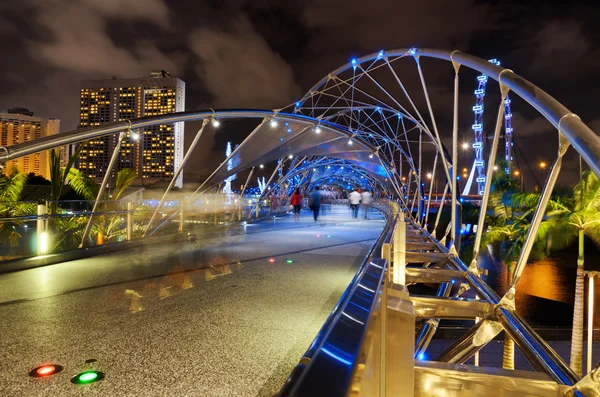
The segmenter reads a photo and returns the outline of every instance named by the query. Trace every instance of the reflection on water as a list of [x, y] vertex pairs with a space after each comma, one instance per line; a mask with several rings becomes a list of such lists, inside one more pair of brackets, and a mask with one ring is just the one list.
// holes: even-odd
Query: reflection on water
[[[572, 323], [576, 270], [576, 257], [566, 254], [565, 258], [539, 261], [530, 263], [526, 266], [517, 288], [516, 303], [517, 311], [529, 322], [536, 325], [547, 326], [570, 327]], [[480, 257], [479, 266], [488, 270], [488, 275], [482, 278], [501, 296], [505, 293], [508, 285], [507, 276], [507, 267], [499, 262], [495, 262], [486, 251]], [[595, 305], [594, 328], [600, 328], [600, 286], [600, 281], [598, 277], [594, 281], [595, 297]], [[585, 277], [585, 291], [586, 311], [587, 307], [588, 278]], [[587, 260], [596, 260], [593, 257]]]

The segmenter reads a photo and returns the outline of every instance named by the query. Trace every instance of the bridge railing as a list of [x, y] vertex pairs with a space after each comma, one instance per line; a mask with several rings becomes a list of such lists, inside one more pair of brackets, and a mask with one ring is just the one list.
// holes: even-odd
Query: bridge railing
[[[175, 234], [179, 232], [190, 232], [203, 227], [230, 224], [248, 218], [261, 218], [271, 214], [278, 214], [287, 209], [271, 206], [268, 200], [264, 199], [258, 202], [256, 195], [228, 196], [220, 194], [205, 194], [190, 202], [183, 199], [166, 200], [159, 209], [157, 199], [135, 200], [102, 200], [97, 203], [95, 212], [92, 211], [95, 202], [83, 200], [68, 200], [56, 202], [38, 201], [2, 202], [2, 208], [7, 208], [0, 220], [0, 263], [4, 261], [42, 256], [85, 248], [124, 243], [150, 236], [156, 237]], [[85, 240], [83, 236], [88, 222], [90, 226]], [[148, 227], [153, 216], [155, 221]]]
[[[345, 396], [350, 388], [357, 371], [364, 371], [367, 356], [371, 368], [377, 370], [383, 357], [385, 338], [384, 309], [387, 305], [386, 295], [387, 260], [380, 257], [381, 250], [383, 245], [390, 242], [399, 214], [399, 206], [396, 202], [386, 201], [378, 201], [374, 206], [386, 216], [387, 223], [382, 233], [367, 255], [354, 277], [317, 335], [293, 371], [280, 392], [279, 397], [296, 396]], [[380, 381], [380, 376], [372, 376], [373, 384]]]

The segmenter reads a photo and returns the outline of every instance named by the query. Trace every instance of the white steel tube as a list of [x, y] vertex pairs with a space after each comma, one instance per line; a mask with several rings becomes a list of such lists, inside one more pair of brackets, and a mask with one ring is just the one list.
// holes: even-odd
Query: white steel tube
[[114, 166], [119, 155], [122, 142], [125, 136], [126, 131], [121, 131], [119, 134], [118, 139], [116, 144], [107, 169], [105, 174], [96, 199], [94, 203], [93, 208], [83, 233], [82, 240], [79, 248], [83, 248], [87, 246], [87, 239], [90, 232], [94, 216], [97, 210], [98, 205], [100, 200], [103, 196]]
[[130, 241], [133, 239], [133, 202], [128, 200], [127, 205], [127, 240]]
[[191, 145], [185, 155], [179, 167], [173, 176], [169, 185], [165, 191], [160, 201], [149, 222], [144, 235], [145, 237], [149, 231], [152, 224], [163, 204], [168, 194], [174, 185], [178, 177], [181, 173], [199, 140], [202, 135], [204, 129], [209, 120], [208, 118], [204, 119], [201, 127], [198, 131]]
[[590, 274], [588, 278], [589, 279], [588, 300], [588, 324], [587, 347], [587, 374], [592, 370], [592, 357], [593, 335], [593, 328], [594, 306], [594, 275]]
[[437, 163], [438, 157], [438, 152], [436, 152], [436, 154], [434, 158], [433, 168], [429, 192], [427, 204], [426, 214], [423, 222], [423, 226], [427, 231], [427, 225], [429, 214], [431, 201], [431, 197], [433, 193]]
[[48, 236], [45, 236], [47, 223], [46, 219], [47, 211], [47, 202], [37, 204], [37, 219], [36, 224], [37, 246], [37, 256], [42, 255], [46, 253], [48, 247], [44, 247], [48, 242], [43, 240]]
[[405, 285], [406, 275], [405, 277], [406, 257], [406, 223], [404, 219], [404, 212], [401, 210], [398, 222], [395, 229], [394, 233], [393, 256], [393, 283], [401, 285]]
[[[456, 240], [457, 200], [458, 196], [457, 181], [457, 170], [458, 154], [457, 150], [458, 142], [458, 109], [459, 87], [459, 71], [460, 65], [452, 61], [455, 70], [454, 89], [453, 127], [452, 146], [452, 158], [451, 187], [452, 197], [451, 220], [452, 227], [451, 232], [451, 246], [455, 248]], [[460, 252], [460, 247], [457, 248]]]

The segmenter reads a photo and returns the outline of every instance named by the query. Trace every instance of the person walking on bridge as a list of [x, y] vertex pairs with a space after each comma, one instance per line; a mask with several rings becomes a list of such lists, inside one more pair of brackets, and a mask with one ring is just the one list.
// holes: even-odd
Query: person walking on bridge
[[371, 206], [373, 200], [372, 195], [368, 190], [366, 190], [361, 193], [361, 204], [364, 210], [364, 219], [368, 219], [368, 212]]
[[291, 197], [291, 204], [293, 207], [294, 217], [294, 221], [299, 221], [300, 219], [300, 213], [302, 206], [303, 201], [303, 197], [298, 187], [294, 192]]
[[315, 221], [315, 223], [318, 219], [321, 203], [321, 196], [320, 187], [316, 185], [313, 192], [312, 192], [310, 200], [311, 200], [310, 207], [313, 213], [313, 216]]
[[358, 216], [359, 205], [361, 200], [361, 195], [355, 188], [349, 195], [349, 200], [352, 211], [352, 217], [356, 219]]

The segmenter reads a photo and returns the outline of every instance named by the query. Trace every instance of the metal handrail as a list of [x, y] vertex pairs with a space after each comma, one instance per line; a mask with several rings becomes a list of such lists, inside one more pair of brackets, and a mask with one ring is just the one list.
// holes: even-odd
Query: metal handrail
[[[376, 252], [385, 243], [391, 240], [393, 231], [399, 215], [398, 211], [396, 214], [385, 213], [387, 209], [383, 210], [377, 208], [386, 215], [388, 221], [383, 231], [373, 246], [372, 246], [360, 267], [318, 333], [298, 364], [293, 370], [280, 391], [277, 397], [285, 397], [293, 395], [311, 367], [311, 360], [317, 355], [332, 332], [349, 302], [353, 294], [359, 287], [359, 282], [366, 273]], [[381, 269], [381, 277], [384, 277], [387, 265]], [[365, 333], [368, 326], [368, 321], [362, 326]], [[374, 295], [377, 296], [380, 287], [378, 287]]]

